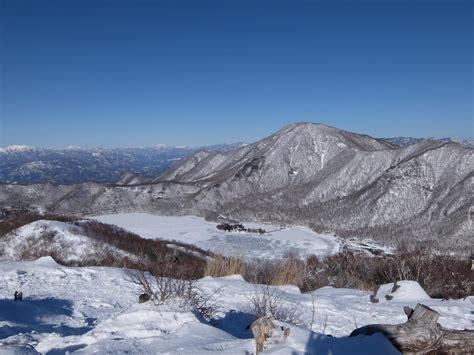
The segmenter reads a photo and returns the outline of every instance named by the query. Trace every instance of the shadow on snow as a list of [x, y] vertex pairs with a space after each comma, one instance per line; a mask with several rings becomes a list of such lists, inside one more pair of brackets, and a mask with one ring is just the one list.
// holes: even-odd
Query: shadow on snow
[[16, 302], [11, 299], [0, 299], [0, 322], [7, 322], [11, 324], [0, 326], [0, 340], [21, 333], [29, 333], [33, 332], [44, 333], [56, 333], [61, 336], [78, 335], [84, 334], [91, 329], [95, 319], [93, 318], [84, 318], [85, 326], [73, 327], [60, 323], [60, 318], [71, 317], [73, 314], [73, 308], [70, 300], [52, 298], [36, 299], [25, 298], [22, 302]]
[[[336, 355], [344, 355], [348, 354], [357, 355], [400, 354], [393, 346], [388, 339], [381, 333], [377, 333], [369, 336], [365, 335], [360, 335], [352, 337], [336, 337], [328, 336], [317, 333], [311, 332], [307, 341], [305, 350], [303, 353], [327, 355], [327, 354]], [[291, 355], [301, 354], [301, 352], [292, 351]]]
[[237, 338], [242, 339], [249, 339], [253, 338], [250, 326], [255, 320], [255, 315], [243, 312], [232, 311], [226, 313], [225, 316], [217, 320], [216, 327], [232, 335]]

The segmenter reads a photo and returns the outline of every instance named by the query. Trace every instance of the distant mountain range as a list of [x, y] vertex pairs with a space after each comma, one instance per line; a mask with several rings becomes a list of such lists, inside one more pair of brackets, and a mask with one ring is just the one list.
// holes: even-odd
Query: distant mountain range
[[126, 171], [133, 171], [138, 174], [154, 176], [162, 174], [177, 160], [184, 158], [196, 152], [204, 149], [208, 151], [227, 153], [237, 148], [242, 144], [224, 144], [202, 147], [170, 147], [162, 145], [154, 147], [103, 149], [105, 148], [85, 149], [77, 147], [69, 147], [61, 149], [48, 148], [48, 149], [19, 145], [0, 148], [0, 183], [32, 184], [49, 182], [61, 184], [74, 184], [86, 182], [115, 182]]
[[[87, 182], [120, 183], [127, 183], [143, 180], [143, 176], [158, 177], [166, 172], [176, 161], [187, 158], [198, 152], [214, 153], [207, 160], [212, 159], [215, 164], [226, 154], [235, 150], [243, 145], [243, 143], [232, 143], [198, 147], [188, 147], [159, 145], [152, 147], [120, 148], [100, 148], [86, 149], [74, 146], [63, 148], [37, 148], [25, 145], [16, 145], [0, 148], [0, 183], [9, 184], [32, 184], [49, 182], [60, 184], [74, 184]], [[422, 138], [405, 137], [381, 138], [381, 140], [396, 146], [405, 147], [428, 139]], [[442, 139], [429, 139], [447, 143], [452, 142], [474, 147], [474, 140], [460, 140], [449, 138]], [[192, 158], [192, 160], [199, 159], [199, 155]]]
[[20, 203], [56, 213], [95, 214], [122, 212], [147, 212], [172, 215], [186, 214], [202, 216], [214, 220], [221, 218], [287, 224], [306, 225], [319, 232], [331, 232], [343, 237], [368, 237], [390, 245], [422, 239], [440, 249], [469, 253], [472, 247], [474, 208], [474, 149], [466, 145], [436, 140], [425, 140], [403, 147], [385, 140], [341, 130], [321, 124], [299, 123], [290, 125], [255, 143], [232, 148], [225, 152], [221, 150], [201, 150], [174, 163], [164, 174], [148, 177], [132, 172], [122, 175], [116, 184], [87, 183], [72, 185], [0, 185], [0, 202], [3, 207]]
[[419, 141], [428, 140], [434, 140], [443, 142], [448, 143], [458, 143], [462, 145], [471, 146], [469, 147], [474, 147], [474, 140], [459, 139], [451, 138], [442, 138], [438, 139], [434, 138], [424, 138], [402, 137], [393, 137], [391, 138], [381, 138], [384, 140], [393, 144], [395, 144], [401, 147], [405, 147], [414, 144], [421, 142]]

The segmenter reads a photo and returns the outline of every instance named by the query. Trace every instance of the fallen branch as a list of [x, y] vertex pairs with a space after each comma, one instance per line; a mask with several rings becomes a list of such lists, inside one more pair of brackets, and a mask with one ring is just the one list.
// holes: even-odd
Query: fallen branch
[[383, 333], [395, 347], [404, 354], [415, 353], [425, 353], [432, 352], [458, 354], [474, 353], [474, 331], [470, 330], [450, 330], [443, 327], [438, 324], [439, 313], [428, 307], [418, 303], [414, 310], [409, 307], [405, 307], [404, 310], [408, 317], [407, 323], [395, 325], [385, 325], [381, 324], [369, 325], [356, 329], [352, 332], [350, 336], [365, 335], [371, 335], [375, 333]]

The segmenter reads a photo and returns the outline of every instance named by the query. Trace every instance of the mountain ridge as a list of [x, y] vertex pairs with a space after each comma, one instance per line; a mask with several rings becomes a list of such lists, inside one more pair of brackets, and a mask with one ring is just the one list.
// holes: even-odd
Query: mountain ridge
[[228, 154], [201, 152], [175, 163], [172, 168], [158, 177], [145, 178], [134, 175], [120, 184], [38, 185], [23, 186], [7, 185], [0, 186], [0, 196], [4, 206], [13, 205], [17, 200], [56, 213], [96, 214], [140, 211], [169, 215], [191, 214], [215, 219], [220, 215], [242, 220], [306, 225], [319, 232], [331, 232], [341, 236], [369, 238], [393, 245], [418, 240], [429, 240], [444, 249], [451, 248], [463, 253], [471, 248], [474, 195], [474, 149], [455, 143], [425, 140], [403, 148], [374, 138], [321, 125], [296, 124], [288, 126], [254, 143], [239, 147]]
[[62, 184], [72, 184], [90, 182], [112, 183], [118, 180], [124, 172], [132, 170], [139, 175], [155, 176], [161, 174], [169, 168], [174, 161], [184, 158], [201, 149], [206, 149], [210, 151], [216, 151], [229, 152], [239, 147], [243, 143], [234, 143], [209, 146], [205, 147], [167, 147], [163, 146], [130, 148], [96, 148], [86, 149], [77, 147], [55, 148], [38, 148], [27, 146], [11, 146], [4, 148], [0, 148], [0, 183], [30, 184], [51, 182]]
[[[73, 146], [62, 148], [40, 148], [23, 145], [16, 145], [0, 148], [0, 184], [32, 184], [49, 182], [61, 184], [72, 184], [89, 182], [110, 183], [143, 183], [147, 181], [159, 181], [161, 176], [175, 166], [175, 162], [188, 157], [201, 150], [220, 153], [226, 155], [247, 144], [241, 143], [232, 143], [199, 147], [169, 146], [161, 144], [149, 147], [107, 148], [84, 148]], [[455, 142], [470, 147], [474, 147], [474, 141], [445, 138], [440, 140], [408, 137], [376, 138], [362, 134], [357, 136], [376, 140], [386, 148], [404, 148], [425, 141]], [[288, 125], [275, 132], [273, 136], [289, 134], [294, 131], [317, 130], [330, 135], [336, 132], [342, 136], [347, 136], [351, 137], [354, 133], [336, 128], [322, 123], [304, 122], [297, 122]], [[123, 180], [122, 176], [132, 172], [137, 176], [130, 180]], [[214, 157], [212, 163], [216, 165], [220, 159]], [[203, 165], [196, 170], [204, 169]], [[356, 147], [358, 142], [353, 142]], [[168, 176], [167, 180], [173, 180]]]

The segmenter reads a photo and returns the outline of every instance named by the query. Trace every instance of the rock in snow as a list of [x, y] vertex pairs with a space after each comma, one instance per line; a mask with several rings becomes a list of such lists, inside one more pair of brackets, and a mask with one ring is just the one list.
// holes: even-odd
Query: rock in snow
[[376, 294], [376, 298], [381, 302], [386, 302], [390, 301], [395, 302], [408, 302], [428, 300], [431, 298], [428, 295], [418, 283], [414, 281], [400, 281], [396, 283], [392, 283], [381, 285]]

